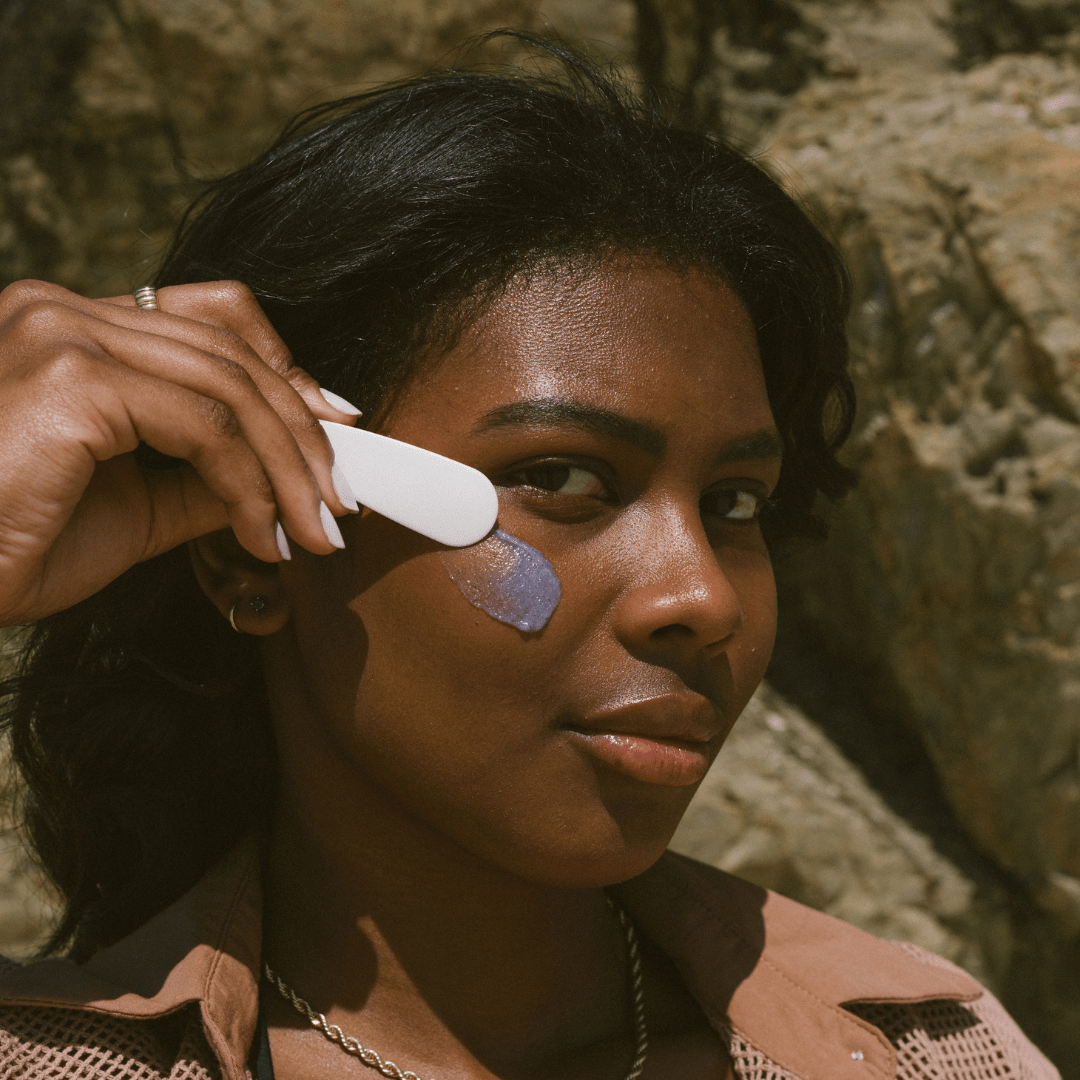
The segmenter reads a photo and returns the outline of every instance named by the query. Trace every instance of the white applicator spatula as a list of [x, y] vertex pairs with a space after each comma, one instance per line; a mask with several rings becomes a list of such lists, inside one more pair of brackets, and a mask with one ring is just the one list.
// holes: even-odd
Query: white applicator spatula
[[358, 428], [320, 420], [335, 453], [335, 461], [360, 504], [412, 530], [448, 546], [463, 547], [481, 541], [494, 527], [498, 511], [498, 498], [493, 484], [483, 473], [460, 462], [413, 445]]

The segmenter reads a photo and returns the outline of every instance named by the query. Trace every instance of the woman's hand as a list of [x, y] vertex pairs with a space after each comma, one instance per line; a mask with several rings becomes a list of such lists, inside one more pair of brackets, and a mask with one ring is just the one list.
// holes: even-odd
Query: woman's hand
[[[352, 424], [356, 417], [327, 403], [314, 380], [297, 367], [246, 286], [230, 281], [161, 288], [157, 296], [161, 310], [140, 310], [131, 296], [92, 301], [45, 282], [21, 281], [0, 292], [0, 626], [31, 621], [66, 608], [101, 589], [129, 567], [201, 535], [231, 526], [242, 546], [262, 561], [279, 561], [289, 548], [279, 548], [279, 521], [287, 535], [314, 554], [335, 550], [319, 515], [322, 501], [335, 516], [347, 512], [330, 479], [333, 454], [317, 418]], [[132, 453], [141, 441], [191, 467], [164, 471], [141, 470]]]

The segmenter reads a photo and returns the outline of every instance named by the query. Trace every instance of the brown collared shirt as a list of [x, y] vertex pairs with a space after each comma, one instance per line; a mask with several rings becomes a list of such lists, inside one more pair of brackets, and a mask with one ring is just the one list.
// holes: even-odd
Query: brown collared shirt
[[[916, 947], [884, 942], [837, 920], [690, 859], [669, 853], [647, 872], [614, 890], [642, 933], [670, 956], [708, 1019], [729, 1043], [736, 1075], [744, 1080], [986, 1080], [1060, 1080], [1059, 1074], [1010, 1019], [995, 998], [955, 966]], [[249, 1080], [248, 1062], [257, 1021], [261, 939], [261, 900], [258, 846], [253, 840], [238, 847], [185, 896], [125, 939], [80, 966], [59, 958], [0, 969], [0, 1078], [32, 1080]]]

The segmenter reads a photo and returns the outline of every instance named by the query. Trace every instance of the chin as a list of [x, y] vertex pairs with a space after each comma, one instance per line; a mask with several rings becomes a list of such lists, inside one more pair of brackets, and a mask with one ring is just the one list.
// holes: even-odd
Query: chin
[[656, 863], [668, 847], [666, 841], [649, 845], [622, 846], [619, 850], [597, 850], [568, 857], [554, 858], [544, 864], [521, 869], [527, 871], [521, 875], [540, 884], [561, 888], [583, 889], [602, 888], [619, 884], [643, 873]]
[[685, 808], [680, 808], [678, 814], [659, 813], [655, 807], [644, 807], [636, 802], [630, 805], [604, 806], [597, 814], [579, 816], [576, 828], [560, 829], [554, 836], [521, 838], [497, 852], [487, 846], [481, 856], [520, 878], [550, 887], [582, 889], [612, 886], [644, 873], [664, 854]]

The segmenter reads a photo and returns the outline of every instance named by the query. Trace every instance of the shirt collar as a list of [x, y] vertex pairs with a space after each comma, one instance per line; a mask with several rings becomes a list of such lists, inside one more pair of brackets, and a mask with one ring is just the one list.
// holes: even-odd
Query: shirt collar
[[688, 988], [716, 1027], [734, 1029], [775, 1063], [803, 1080], [867, 1080], [872, 1076], [896, 1077], [896, 1050], [879, 1030], [841, 1007], [848, 1002], [912, 1003], [931, 1000], [971, 1001], [984, 993], [980, 985], [962, 972], [926, 965], [894, 946], [841, 921], [701, 863], [669, 852], [651, 869], [614, 890], [644, 934], [674, 961]]
[[48, 959], [0, 973], [0, 1003], [73, 1007], [119, 1017], [149, 1019], [164, 1016], [192, 1002], [199, 1005], [207, 1039], [220, 1062], [225, 1080], [246, 1080], [245, 1063], [257, 1021], [261, 942], [261, 892], [259, 844], [253, 839], [240, 844], [185, 895], [126, 938], [105, 949], [80, 966], [65, 958]]
[[[943, 999], [965, 1001], [979, 997], [983, 989], [963, 973], [922, 964], [899, 949], [842, 922], [695, 861], [668, 852], [650, 871], [613, 889], [644, 935], [670, 956], [710, 1021], [719, 1029], [731, 1028], [779, 1065], [803, 1080], [866, 1080], [895, 1076], [896, 1052], [880, 1031], [840, 1006], [853, 1001], [910, 1002]], [[242, 1080], [257, 1019], [261, 942], [261, 890], [259, 846], [254, 839], [241, 844], [187, 894], [129, 936], [80, 966], [59, 957], [0, 973], [0, 1003], [71, 1007], [121, 1017], [152, 1019], [198, 1002], [206, 1035], [227, 1080]]]

